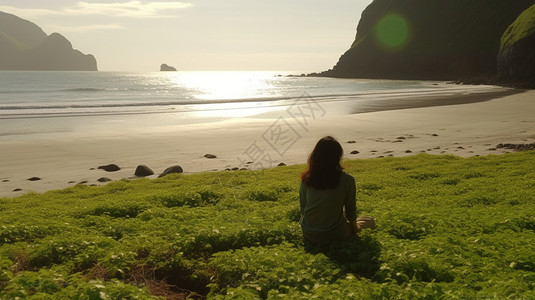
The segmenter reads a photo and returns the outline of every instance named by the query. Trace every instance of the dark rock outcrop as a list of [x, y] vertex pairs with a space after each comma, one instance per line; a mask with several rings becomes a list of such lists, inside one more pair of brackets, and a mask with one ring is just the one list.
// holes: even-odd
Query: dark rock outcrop
[[99, 166], [98, 169], [101, 169], [108, 172], [112, 172], [119, 171], [121, 168], [115, 164], [111, 164], [107, 165]]
[[496, 148], [501, 149], [509, 149], [517, 151], [528, 151], [535, 150], [535, 143], [530, 143], [532, 144], [498, 144], [496, 147]]
[[159, 175], [158, 178], [160, 178], [169, 174], [176, 173], [183, 173], [183, 170], [181, 166], [177, 165], [173, 166], [172, 166], [164, 170], [164, 172]]
[[504, 83], [519, 87], [530, 88], [535, 88], [535, 4], [522, 13], [507, 29], [501, 39], [501, 47], [498, 56], [497, 63], [499, 80]]
[[0, 70], [48, 70], [71, 71], [97, 71], [97, 62], [93, 55], [85, 55], [79, 51], [72, 48], [72, 44], [64, 37], [58, 33], [52, 33], [49, 37], [38, 26], [33, 23], [10, 14], [0, 12]]
[[148, 167], [145, 165], [140, 165], [136, 168], [135, 172], [135, 176], [142, 177], [144, 177], [149, 176], [154, 174], [153, 170], [152, 170]]
[[160, 71], [176, 71], [178, 70], [174, 67], [170, 66], [166, 64], [162, 64], [160, 67]]
[[445, 0], [375, 0], [363, 11], [361, 20], [358, 25], [356, 38], [351, 47], [331, 70], [321, 73], [322, 76], [368, 78], [419, 79], [453, 80], [481, 76], [495, 76], [497, 64], [496, 59], [500, 46], [500, 40], [504, 31], [517, 17], [524, 10], [535, 3], [535, 0], [518, 0], [514, 1], [492, 0]]

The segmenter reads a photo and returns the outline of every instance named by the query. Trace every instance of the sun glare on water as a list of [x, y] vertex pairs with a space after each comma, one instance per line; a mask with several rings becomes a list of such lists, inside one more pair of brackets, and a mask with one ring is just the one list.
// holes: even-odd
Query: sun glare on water
[[256, 98], [277, 97], [273, 93], [273, 86], [269, 81], [277, 74], [272, 72], [234, 72], [216, 71], [214, 72], [179, 72], [172, 75], [170, 79], [175, 85], [191, 89], [196, 91], [195, 98], [207, 100], [219, 100], [242, 99]]
[[[273, 106], [272, 101], [264, 102], [259, 101], [269, 98], [275, 98], [281, 96], [273, 84], [273, 80], [276, 80], [277, 72], [263, 72], [215, 71], [213, 72], [188, 72], [166, 73], [166, 75], [173, 85], [183, 88], [190, 89], [192, 97], [199, 100], [199, 103], [208, 100], [212, 103], [208, 104], [200, 104], [197, 110], [196, 115], [204, 117], [241, 117], [255, 115], [279, 109]], [[219, 101], [223, 103], [213, 103]]]

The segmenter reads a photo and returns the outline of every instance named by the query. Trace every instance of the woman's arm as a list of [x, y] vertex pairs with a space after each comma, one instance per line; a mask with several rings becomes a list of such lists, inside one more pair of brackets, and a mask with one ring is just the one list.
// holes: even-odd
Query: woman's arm
[[356, 220], [352, 220], [354, 221], [350, 221], [350, 223], [354, 231], [354, 232], [359, 233], [361, 230], [360, 225], [358, 224]]
[[349, 175], [347, 175], [347, 179], [346, 188], [347, 188], [345, 202], [344, 200], [345, 211], [345, 215], [347, 219], [350, 223], [356, 222], [357, 217], [356, 196], [356, 188], [355, 181], [353, 177]]
[[301, 184], [299, 192], [300, 208], [300, 213], [302, 217], [304, 214], [304, 210], [306, 202], [306, 187], [301, 181]]

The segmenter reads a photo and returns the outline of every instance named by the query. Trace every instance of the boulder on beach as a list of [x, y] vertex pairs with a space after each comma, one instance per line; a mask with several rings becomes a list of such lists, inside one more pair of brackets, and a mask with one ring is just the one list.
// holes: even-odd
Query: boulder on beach
[[135, 171], [135, 176], [142, 177], [144, 177], [149, 176], [154, 174], [153, 170], [152, 170], [148, 167], [145, 165], [138, 165]]
[[29, 181], [38, 181], [42, 179], [38, 177], [32, 177], [27, 179]]
[[217, 158], [217, 156], [212, 154], [205, 154], [204, 157], [209, 159], [213, 159]]
[[113, 180], [111, 179], [106, 177], [102, 177], [100, 178], [96, 181], [104, 183], [105, 182], [109, 182]]
[[107, 165], [99, 166], [98, 169], [101, 169], [108, 172], [112, 172], [120, 170], [121, 168], [115, 164], [111, 164]]
[[159, 175], [158, 178], [160, 178], [169, 174], [176, 173], [183, 173], [183, 171], [182, 167], [178, 165], [174, 165], [164, 170], [164, 172]]

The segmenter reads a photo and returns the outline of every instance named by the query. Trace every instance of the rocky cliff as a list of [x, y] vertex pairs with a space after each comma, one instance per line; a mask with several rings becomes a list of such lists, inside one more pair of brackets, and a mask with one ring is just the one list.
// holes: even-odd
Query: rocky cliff
[[97, 71], [97, 62], [93, 55], [86, 55], [77, 50], [74, 50], [70, 42], [64, 37], [58, 33], [54, 33], [49, 36], [44, 33], [42, 29], [33, 23], [10, 14], [0, 12], [0, 70], [64, 70]]
[[507, 29], [501, 39], [501, 47], [498, 56], [498, 74], [499, 78], [502, 82], [511, 84], [516, 86], [530, 88], [535, 88], [535, 4], [521, 14]]
[[374, 0], [363, 12], [357, 28], [357, 35], [351, 47], [331, 70], [320, 74], [326, 76], [343, 77], [411, 79], [431, 79], [452, 80], [482, 76], [495, 76], [497, 67], [496, 57], [500, 48], [500, 40], [503, 33], [522, 11], [534, 4], [535, 0], [518, 0], [512, 1], [490, 0]]

